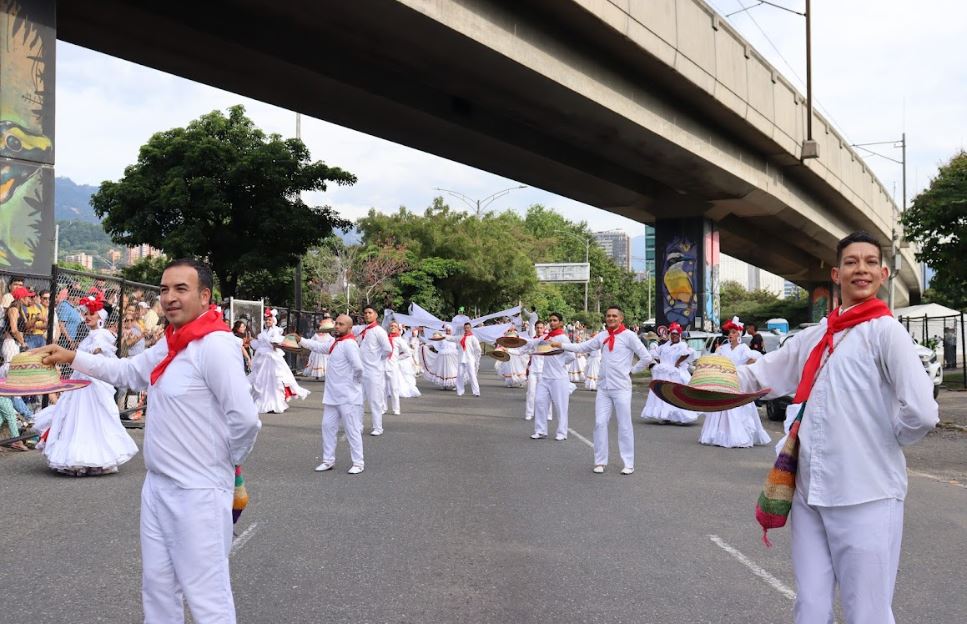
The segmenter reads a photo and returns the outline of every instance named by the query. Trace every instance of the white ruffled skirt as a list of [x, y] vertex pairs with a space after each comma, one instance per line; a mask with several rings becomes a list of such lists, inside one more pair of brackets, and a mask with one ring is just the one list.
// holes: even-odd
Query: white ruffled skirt
[[[697, 412], [683, 409], [666, 402], [659, 398], [655, 393], [649, 392], [645, 405], [640, 415], [642, 419], [659, 422], [686, 425], [695, 423], [699, 417]], [[651, 369], [652, 380], [667, 381], [686, 384], [690, 381], [690, 374], [684, 369], [667, 364], [659, 363]]]
[[248, 377], [254, 401], [259, 413], [267, 413], [271, 412], [282, 413], [288, 408], [288, 400], [294, 396], [304, 400], [311, 392], [303, 388], [297, 383], [281, 352], [276, 351], [270, 353], [262, 351], [255, 354], [252, 361], [252, 371]]
[[769, 434], [764, 430], [756, 407], [753, 402], [740, 407], [720, 412], [707, 413], [699, 440], [701, 444], [714, 445], [729, 448], [743, 448], [767, 444], [772, 440]]

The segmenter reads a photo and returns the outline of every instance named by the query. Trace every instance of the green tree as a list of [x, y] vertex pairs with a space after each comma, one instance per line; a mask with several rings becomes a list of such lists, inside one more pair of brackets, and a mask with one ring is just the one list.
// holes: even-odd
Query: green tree
[[154, 134], [140, 149], [137, 162], [126, 168], [124, 177], [118, 182], [105, 181], [90, 202], [115, 242], [131, 246], [145, 243], [164, 251], [168, 257], [199, 256], [209, 261], [225, 296], [241, 295], [240, 286], [272, 289], [284, 301], [289, 299], [280, 280], [288, 278], [291, 293], [291, 269], [309, 248], [320, 243], [336, 227], [349, 227], [331, 208], [306, 206], [299, 195], [304, 191], [325, 191], [329, 182], [341, 185], [354, 184], [357, 178], [344, 170], [310, 160], [310, 152], [300, 140], [265, 134], [245, 115], [243, 106], [233, 106], [227, 116], [216, 110], [182, 127]]
[[906, 238], [920, 247], [915, 258], [933, 268], [935, 272], [928, 294], [933, 301], [959, 309], [967, 308], [967, 263], [963, 262], [967, 255], [967, 152], [962, 150], [940, 169], [928, 188], [917, 196], [901, 218]]

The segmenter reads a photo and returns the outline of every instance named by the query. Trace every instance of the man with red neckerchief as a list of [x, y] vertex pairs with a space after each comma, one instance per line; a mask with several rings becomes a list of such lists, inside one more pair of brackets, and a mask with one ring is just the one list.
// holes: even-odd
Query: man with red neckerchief
[[478, 338], [473, 335], [471, 323], [467, 322], [463, 326], [463, 333], [458, 336], [446, 336], [445, 340], [460, 344], [460, 358], [456, 383], [456, 395], [461, 397], [464, 393], [465, 384], [469, 383], [472, 396], [480, 397], [480, 390], [477, 376], [481, 355], [481, 346]]
[[[379, 436], [383, 434], [383, 416], [386, 410], [386, 385], [385, 362], [393, 350], [386, 331], [378, 325], [378, 314], [372, 306], [367, 305], [363, 309], [363, 318], [367, 325], [355, 326], [353, 330], [359, 343], [363, 365], [363, 388], [364, 402], [369, 405], [372, 422], [371, 436]], [[363, 418], [360, 412], [359, 429], [363, 429]]]
[[45, 355], [44, 364], [70, 364], [76, 370], [118, 386], [146, 390], [152, 413], [146, 422], [143, 451], [147, 474], [142, 491], [140, 526], [143, 574], [142, 596], [146, 624], [183, 622], [185, 600], [197, 624], [232, 623], [236, 621], [228, 567], [233, 531], [232, 507], [236, 465], [241, 464], [252, 448], [261, 424], [245, 378], [238, 342], [211, 303], [212, 275], [210, 268], [194, 259], [180, 259], [168, 263], [161, 278], [161, 301], [169, 326], [157, 344], [139, 355], [123, 359], [104, 358], [49, 345], [35, 351]]
[[[595, 425], [593, 438], [594, 450], [594, 474], [604, 473], [607, 465], [609, 448], [608, 429], [612, 413], [616, 416], [619, 439], [619, 450], [623, 463], [622, 475], [629, 475], [634, 473], [634, 436], [631, 415], [631, 401], [632, 395], [631, 374], [640, 371], [653, 362], [652, 357], [634, 332], [627, 330], [623, 324], [623, 310], [617, 306], [609, 306], [605, 314], [606, 331], [598, 333], [588, 341], [575, 344], [554, 341], [551, 346], [563, 348], [567, 352], [586, 353], [601, 349], [601, 362], [595, 404]], [[639, 358], [637, 364], [632, 365], [635, 355]]]
[[[792, 561], [798, 586], [794, 611], [796, 624], [825, 624], [834, 620], [834, 594], [838, 583], [845, 624], [893, 624], [892, 602], [900, 554], [907, 475], [902, 447], [919, 441], [938, 423], [938, 409], [930, 383], [907, 332], [876, 294], [888, 275], [878, 241], [866, 232], [856, 232], [838, 242], [836, 266], [831, 269], [832, 280], [840, 289], [843, 304], [817, 326], [806, 329], [752, 365], [738, 367], [743, 393], [771, 387], [769, 398], [796, 393], [795, 408], [805, 404], [798, 428], [798, 459], [788, 466], [795, 475], [790, 516]], [[761, 516], [756, 512], [765, 529], [782, 526], [784, 519]]]
[[550, 330], [542, 339], [531, 340], [519, 350], [523, 354], [531, 354], [531, 358], [544, 358], [541, 378], [538, 383], [535, 401], [535, 432], [529, 437], [536, 440], [547, 438], [548, 418], [552, 405], [558, 416], [558, 422], [555, 440], [566, 441], [568, 433], [568, 419], [569, 397], [574, 387], [569, 381], [568, 366], [575, 359], [572, 353], [564, 353], [556, 355], [534, 355], [542, 342], [555, 341], [551, 344], [569, 344], [570, 342], [563, 328], [563, 318], [560, 313], [552, 312], [548, 318]]

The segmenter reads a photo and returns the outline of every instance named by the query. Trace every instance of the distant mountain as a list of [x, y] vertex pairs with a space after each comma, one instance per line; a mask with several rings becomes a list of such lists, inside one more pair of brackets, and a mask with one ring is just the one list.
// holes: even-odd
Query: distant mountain
[[354, 225], [353, 227], [346, 231], [338, 230], [334, 230], [334, 232], [342, 241], [346, 245], [355, 245], [361, 243], [361, 235]]
[[66, 177], [55, 177], [55, 221], [79, 221], [96, 224], [100, 223], [100, 219], [96, 216], [90, 204], [90, 198], [100, 187], [89, 185], [78, 184]]

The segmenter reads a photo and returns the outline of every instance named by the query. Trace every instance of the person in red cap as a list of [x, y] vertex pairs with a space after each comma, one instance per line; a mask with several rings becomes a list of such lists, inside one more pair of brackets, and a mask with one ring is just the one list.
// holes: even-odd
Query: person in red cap
[[147, 391], [149, 409], [144, 438], [144, 460], [147, 472], [141, 496], [140, 534], [143, 572], [142, 597], [146, 624], [183, 622], [185, 601], [196, 624], [233, 624], [236, 620], [228, 565], [233, 533], [232, 512], [235, 472], [253, 447], [261, 424], [245, 376], [238, 342], [211, 303], [213, 279], [210, 267], [192, 258], [170, 261], [162, 274], [160, 296], [168, 326], [156, 345], [137, 356], [120, 359], [99, 356], [48, 345], [34, 352], [45, 354], [44, 364], [71, 364], [74, 369], [117, 386]]
[[[652, 380], [664, 380], [687, 384], [691, 378], [688, 369], [688, 362], [694, 358], [694, 353], [688, 345], [681, 340], [683, 330], [680, 324], [673, 322], [668, 326], [669, 341], [654, 348], [651, 353], [657, 363], [651, 367]], [[649, 392], [646, 402], [640, 415], [642, 419], [681, 425], [693, 424], [698, 418], [697, 412], [683, 409], [661, 400], [657, 394]]]
[[[933, 385], [924, 371], [910, 335], [876, 294], [888, 277], [879, 242], [867, 232], [855, 232], [839, 241], [831, 279], [839, 288], [843, 302], [816, 326], [805, 329], [755, 363], [737, 370], [743, 392], [772, 388], [766, 399], [795, 394], [792, 408], [799, 414], [793, 426], [799, 449], [786, 468], [792, 468], [791, 530], [791, 554], [797, 589], [794, 614], [796, 624], [831, 623], [836, 615], [833, 598], [839, 594], [844, 622], [848, 624], [893, 624], [892, 602], [900, 559], [907, 477], [903, 448], [924, 438], [938, 423], [938, 406], [933, 397]], [[756, 511], [764, 530], [785, 524], [769, 522]]]
[[5, 368], [12, 358], [23, 350], [27, 348], [26, 336], [28, 316], [27, 312], [28, 300], [35, 294], [25, 287], [21, 285], [13, 288], [10, 294], [12, 298], [11, 303], [4, 313], [5, 318], [4, 327], [3, 343], [1, 348]]

